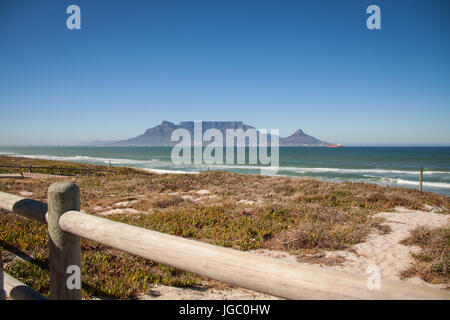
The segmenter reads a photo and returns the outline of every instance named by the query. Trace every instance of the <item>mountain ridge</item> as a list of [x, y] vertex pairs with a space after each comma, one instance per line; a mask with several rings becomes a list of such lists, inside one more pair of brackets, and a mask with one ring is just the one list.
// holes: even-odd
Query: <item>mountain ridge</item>
[[[179, 143], [176, 141], [172, 142], [171, 139], [172, 132], [177, 129], [185, 129], [189, 131], [192, 138], [194, 131], [194, 121], [182, 121], [177, 125], [169, 121], [162, 121], [161, 124], [148, 129], [141, 135], [128, 139], [114, 142], [107, 145], [120, 146], [173, 146]], [[279, 144], [281, 146], [326, 146], [330, 143], [318, 139], [305, 133], [300, 129], [289, 136], [284, 138], [280, 137]], [[227, 129], [241, 129], [245, 131], [249, 129], [255, 129], [253, 126], [246, 124], [242, 121], [202, 121], [202, 133], [209, 129], [217, 129], [222, 133], [224, 138]], [[269, 145], [270, 143], [270, 137], [268, 137]]]

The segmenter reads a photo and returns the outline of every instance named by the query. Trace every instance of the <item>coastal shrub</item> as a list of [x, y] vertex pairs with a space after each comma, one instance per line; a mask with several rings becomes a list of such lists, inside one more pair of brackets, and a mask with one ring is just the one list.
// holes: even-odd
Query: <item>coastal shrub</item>
[[415, 259], [415, 263], [399, 275], [403, 278], [419, 277], [425, 281], [437, 284], [445, 284], [450, 285], [450, 228], [436, 228], [418, 227], [412, 231], [409, 237], [401, 241], [402, 244], [411, 246], [412, 245], [418, 246], [422, 249], [418, 253], [410, 252], [411, 256]]

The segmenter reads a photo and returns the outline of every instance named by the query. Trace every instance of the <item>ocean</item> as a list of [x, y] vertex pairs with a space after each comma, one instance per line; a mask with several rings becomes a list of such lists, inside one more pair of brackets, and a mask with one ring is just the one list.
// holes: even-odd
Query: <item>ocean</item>
[[[423, 190], [442, 194], [450, 195], [450, 147], [349, 147], [337, 148], [315, 147], [280, 147], [280, 159], [278, 175], [313, 178], [329, 181], [348, 181], [373, 183], [411, 188], [419, 188], [419, 170], [422, 165], [424, 170]], [[199, 172], [207, 170], [223, 170], [241, 173], [248, 173], [255, 174], [260, 173], [260, 165], [203, 165], [185, 164], [177, 165], [171, 162], [171, 154], [172, 148], [168, 147], [0, 147], [0, 155], [5, 155], [44, 159], [69, 161], [118, 166], [125, 166], [149, 169], [159, 172]]]

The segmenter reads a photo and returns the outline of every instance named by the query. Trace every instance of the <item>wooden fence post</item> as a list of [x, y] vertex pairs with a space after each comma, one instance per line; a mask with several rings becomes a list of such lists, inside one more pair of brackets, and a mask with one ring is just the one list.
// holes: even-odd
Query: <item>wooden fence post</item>
[[[77, 276], [76, 271], [73, 273], [73, 268], [79, 268], [79, 275], [81, 278], [81, 258], [80, 237], [64, 231], [58, 226], [59, 219], [65, 212], [73, 210], [80, 211], [80, 193], [78, 187], [73, 182], [57, 182], [50, 186], [48, 192], [48, 220], [49, 242], [50, 276], [50, 299], [55, 300], [81, 300], [82, 296], [81, 283], [81, 279], [79, 279], [80, 288], [69, 286], [69, 281], [73, 281], [73, 275]], [[72, 267], [68, 270], [68, 266], [77, 266]]]
[[3, 266], [2, 251], [0, 246], [0, 300], [5, 300], [6, 298], [6, 296], [4, 288], [4, 281]]
[[422, 188], [423, 176], [423, 166], [421, 166], [420, 169], [420, 192], [422, 192]]

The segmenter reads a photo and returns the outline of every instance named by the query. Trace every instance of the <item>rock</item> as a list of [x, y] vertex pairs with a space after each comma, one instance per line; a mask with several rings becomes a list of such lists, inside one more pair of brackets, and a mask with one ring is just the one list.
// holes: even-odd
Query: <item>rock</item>
[[236, 203], [241, 204], [250, 205], [254, 205], [255, 203], [255, 201], [249, 200], [240, 200]]
[[19, 194], [24, 197], [29, 197], [33, 195], [33, 192], [24, 191], [20, 191]]
[[134, 204], [138, 202], [137, 200], [131, 200], [133, 201], [128, 201], [118, 202], [114, 204], [113, 205], [114, 208], [124, 208], [132, 204]]
[[122, 209], [116, 208], [118, 209], [114, 209], [106, 211], [99, 213], [98, 214], [102, 216], [112, 215], [119, 214], [137, 214], [141, 213], [141, 212], [135, 209], [130, 208], [126, 208]]

